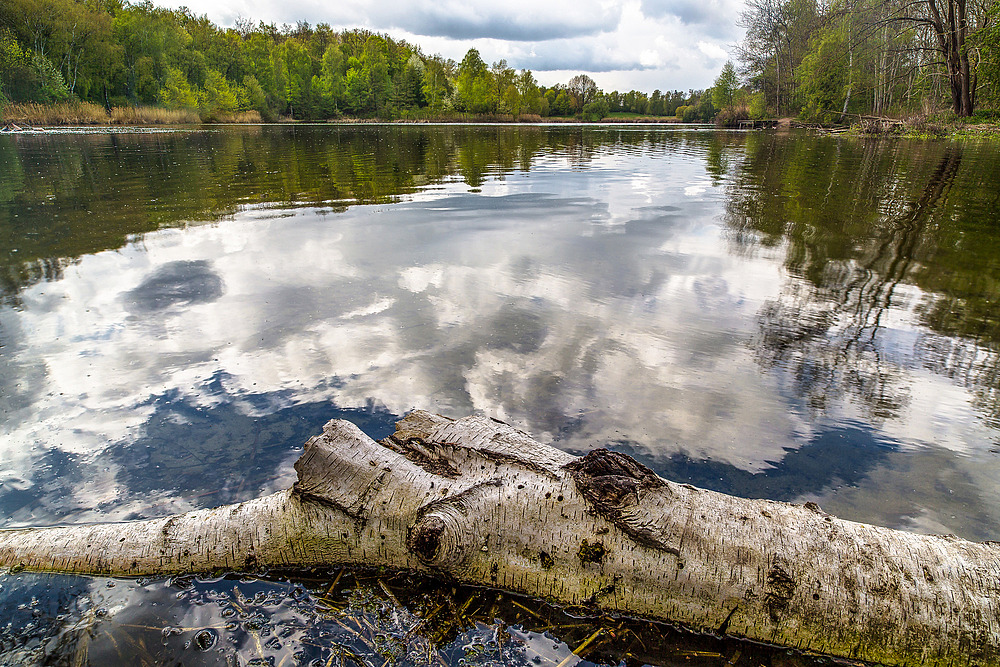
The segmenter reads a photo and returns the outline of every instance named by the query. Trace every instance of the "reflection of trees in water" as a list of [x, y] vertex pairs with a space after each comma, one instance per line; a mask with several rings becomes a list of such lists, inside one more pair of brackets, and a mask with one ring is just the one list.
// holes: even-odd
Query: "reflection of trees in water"
[[0, 262], [0, 305], [20, 306], [19, 290], [24, 286], [35, 284], [41, 282], [49, 282], [62, 279], [65, 269], [74, 262], [76, 258], [43, 257], [23, 262]]
[[924, 368], [945, 376], [971, 392], [973, 406], [983, 414], [986, 424], [994, 428], [1000, 428], [1000, 354], [969, 339], [955, 338], [930, 333], [920, 336], [916, 345], [918, 355]]
[[[911, 155], [873, 143], [792, 145], [764, 141], [756, 148], [750, 144], [727, 207], [726, 217], [732, 239], [750, 253], [759, 245], [786, 244], [786, 268], [791, 276], [780, 298], [769, 302], [760, 310], [756, 354], [764, 367], [784, 369], [792, 379], [793, 391], [816, 410], [823, 410], [828, 400], [852, 396], [872, 419], [897, 417], [907, 401], [903, 367], [913, 362], [908, 355], [952, 378], [962, 371], [942, 367], [942, 355], [924, 360], [930, 349], [926, 345], [904, 350], [884, 333], [889, 310], [913, 307], [918, 314], [935, 313], [936, 303], [950, 300], [950, 294], [925, 294], [923, 304], [909, 304], [910, 292], [900, 287], [908, 283], [923, 289], [928, 279], [957, 267], [937, 264], [942, 232], [960, 212], [956, 204], [971, 195], [958, 177], [963, 160], [963, 147], [952, 143], [930, 156], [925, 147]], [[977, 386], [990, 386], [996, 375], [977, 365], [965, 370], [983, 375]], [[975, 264], [957, 270], [976, 271]], [[997, 409], [979, 406], [989, 412]]]
[[[881, 144], [843, 142], [835, 147], [815, 142], [804, 147], [765, 143], [758, 152], [748, 150], [726, 209], [731, 239], [749, 254], [763, 246], [784, 246], [787, 278], [780, 296], [760, 308], [755, 351], [759, 362], [788, 382], [789, 395], [800, 396], [815, 412], [823, 412], [828, 404], [846, 398], [858, 404], [869, 420], [900, 418], [907, 404], [911, 372], [925, 370], [947, 378], [970, 393], [972, 404], [986, 426], [1000, 429], [1000, 327], [996, 313], [999, 233], [987, 221], [995, 188], [983, 188], [983, 173], [997, 174], [996, 160], [959, 144], [917, 144], [912, 155], [903, 150], [912, 144], [893, 144], [889, 163]], [[882, 459], [863, 471], [865, 482], [812, 491], [824, 509], [852, 519], [923, 530], [957, 532], [972, 539], [995, 539], [997, 524], [987, 492], [950, 450], [930, 445], [917, 452], [882, 452]], [[773, 483], [767, 476], [746, 480], [747, 484]]]
[[711, 134], [709, 140], [705, 142], [704, 147], [705, 153], [704, 157], [706, 170], [711, 178], [713, 185], [720, 185], [743, 150], [745, 140], [744, 135], [728, 132], [717, 132]]
[[758, 315], [760, 331], [756, 341], [756, 353], [759, 362], [767, 368], [779, 368], [789, 374], [792, 382], [791, 393], [801, 397], [813, 411], [824, 412], [828, 401], [835, 401], [843, 395], [854, 397], [872, 420], [896, 417], [906, 404], [906, 392], [903, 378], [896, 367], [879, 348], [873, 335], [865, 340], [856, 340], [860, 328], [850, 323], [841, 329], [840, 314], [834, 301], [827, 301], [807, 287], [796, 285], [786, 289], [782, 299], [766, 303]]
[[218, 219], [249, 206], [276, 204], [283, 206], [316, 206], [335, 211], [351, 204], [389, 203], [422, 188], [459, 179], [473, 188], [512, 172], [531, 170], [541, 156], [555, 156], [579, 167], [588, 164], [602, 149], [613, 145], [616, 150], [654, 152], [685, 142], [705, 142], [653, 130], [516, 127], [291, 127], [265, 129], [251, 128], [219, 132], [194, 132], [67, 135], [58, 137], [23, 137], [24, 141], [0, 143], [0, 171], [11, 177], [0, 182], [0, 299], [13, 300], [24, 286], [58, 277], [60, 268], [74, 257], [122, 247], [137, 236], [156, 229]]

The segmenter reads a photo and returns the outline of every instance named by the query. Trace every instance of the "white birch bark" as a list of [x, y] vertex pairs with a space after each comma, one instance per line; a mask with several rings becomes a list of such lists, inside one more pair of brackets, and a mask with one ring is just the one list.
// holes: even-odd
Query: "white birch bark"
[[296, 466], [299, 478], [291, 490], [237, 505], [140, 522], [0, 531], [0, 566], [8, 568], [132, 576], [230, 569], [325, 566], [351, 564], [411, 569], [599, 610], [679, 623], [696, 630], [725, 633], [826, 654], [893, 665], [1000, 665], [1000, 547], [946, 536], [926, 536], [840, 520], [814, 506], [737, 498], [667, 481], [625, 455], [599, 450], [579, 459], [542, 444], [516, 429], [482, 417], [453, 420], [417, 411], [400, 422], [395, 435], [377, 444], [348, 422], [330, 421], [321, 435], [311, 439]]

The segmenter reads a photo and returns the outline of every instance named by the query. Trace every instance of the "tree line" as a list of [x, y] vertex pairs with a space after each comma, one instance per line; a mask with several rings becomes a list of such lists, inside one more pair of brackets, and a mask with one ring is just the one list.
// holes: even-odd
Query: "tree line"
[[203, 120], [221, 119], [238, 112], [255, 111], [266, 121], [281, 116], [312, 120], [346, 116], [387, 118], [430, 117], [458, 114], [505, 116], [573, 116], [596, 120], [614, 113], [680, 117], [683, 121], [710, 120], [715, 111], [705, 91], [603, 92], [589, 76], [582, 74], [553, 87], [540, 86], [530, 70], [511, 68], [504, 59], [488, 65], [474, 48], [459, 62], [423, 53], [418, 46], [364, 29], [336, 31], [326, 24], [276, 25], [239, 20], [233, 28], [222, 28], [186, 9], [173, 10], [157, 7], [147, 0], [133, 4], [122, 0], [6, 0], [0, 7], [0, 102], [50, 102], [80, 100], [111, 107], [149, 105], [197, 111]]
[[756, 95], [772, 114], [801, 116], [817, 120], [840, 120], [853, 114], [881, 116], [926, 113], [948, 108], [958, 117], [969, 117], [982, 107], [997, 104], [1000, 98], [1000, 2], [993, 0], [797, 0], [749, 0], [739, 22], [748, 31], [738, 50], [747, 91]]

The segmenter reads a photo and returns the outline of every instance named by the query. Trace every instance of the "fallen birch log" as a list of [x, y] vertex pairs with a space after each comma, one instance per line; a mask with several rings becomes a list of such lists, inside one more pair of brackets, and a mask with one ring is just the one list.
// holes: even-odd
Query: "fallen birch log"
[[599, 449], [580, 459], [540, 443], [514, 428], [478, 416], [454, 420], [416, 411], [400, 422], [394, 435], [377, 444], [349, 422], [330, 421], [322, 434], [310, 440], [296, 466], [298, 478], [292, 489], [236, 505], [139, 522], [0, 531], [0, 568], [128, 576], [345, 564], [410, 569], [600, 610], [679, 623], [696, 630], [729, 634], [819, 653], [893, 665], [994, 665], [1000, 662], [1000, 545], [971, 543], [954, 537], [920, 535], [840, 520], [814, 506], [737, 498], [667, 481], [625, 455]]

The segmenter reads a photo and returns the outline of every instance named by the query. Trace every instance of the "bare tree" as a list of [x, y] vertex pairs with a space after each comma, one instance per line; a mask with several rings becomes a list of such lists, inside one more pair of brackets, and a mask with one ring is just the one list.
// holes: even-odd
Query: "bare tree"
[[584, 106], [594, 100], [598, 92], [598, 88], [595, 81], [585, 74], [580, 74], [570, 79], [567, 86], [567, 90], [571, 96], [573, 105], [576, 111], [582, 110]]
[[[930, 86], [916, 86], [922, 79], [917, 73], [926, 72], [943, 77], [948, 83], [952, 109], [958, 116], [970, 116], [975, 109], [977, 82], [974, 51], [970, 46], [975, 34], [988, 27], [992, 15], [984, 0], [843, 0], [824, 6], [798, 0], [749, 0], [739, 22], [747, 31], [738, 53], [744, 68], [779, 113], [785, 105], [795, 101], [796, 70], [817, 31], [845, 21], [844, 61], [835, 65], [855, 70], [855, 56], [861, 56], [867, 59], [867, 83], [871, 91], [871, 113], [884, 114], [899, 103], [910, 101], [919, 93], [933, 94], [936, 88], [932, 78]], [[849, 76], [849, 91], [845, 94], [844, 113], [853, 90], [854, 77]]]

